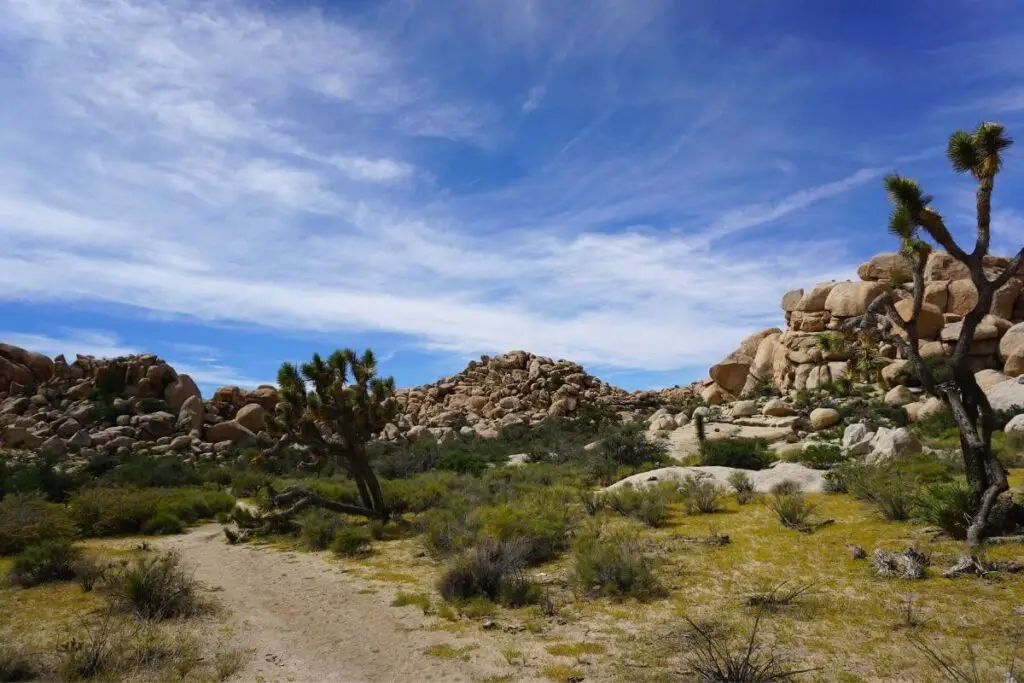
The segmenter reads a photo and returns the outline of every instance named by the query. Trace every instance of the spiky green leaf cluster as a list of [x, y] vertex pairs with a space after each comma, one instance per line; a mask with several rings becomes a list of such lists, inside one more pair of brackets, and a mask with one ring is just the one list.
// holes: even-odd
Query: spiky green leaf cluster
[[947, 148], [947, 156], [954, 170], [959, 173], [970, 172], [976, 179], [991, 178], [1000, 170], [1002, 163], [1002, 152], [1013, 144], [1013, 140], [1007, 136], [1003, 125], [992, 122], [982, 122], [973, 132], [957, 131], [950, 136]]

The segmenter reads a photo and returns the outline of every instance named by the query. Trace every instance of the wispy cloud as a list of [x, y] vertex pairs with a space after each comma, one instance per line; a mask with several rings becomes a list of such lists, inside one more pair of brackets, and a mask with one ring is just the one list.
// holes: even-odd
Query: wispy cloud
[[[569, 2], [461, 3], [449, 15], [398, 1], [365, 13], [265, 10], [241, 1], [153, 0], [11, 0], [0, 5], [0, 38], [10, 59], [1, 65], [0, 169], [0, 298], [36, 302], [97, 302], [213, 322], [233, 321], [291, 333], [355, 331], [397, 333], [411, 345], [468, 354], [519, 348], [611, 367], [668, 370], [715, 360], [756, 327], [779, 323], [778, 300], [784, 289], [851, 275], [858, 257], [830, 226], [861, 219], [834, 208], [924, 145], [916, 139], [852, 154], [857, 135], [839, 139], [817, 109], [798, 100], [832, 97], [843, 79], [815, 80], [806, 70], [811, 48], [796, 37], [774, 43], [730, 40], [708, 9], [694, 8], [684, 29], [676, 30], [676, 2], [595, 2], [582, 13]], [[214, 353], [171, 350], [205, 382], [246, 383]], [[850, 74], [864, 63], [834, 52], [829, 67]]]

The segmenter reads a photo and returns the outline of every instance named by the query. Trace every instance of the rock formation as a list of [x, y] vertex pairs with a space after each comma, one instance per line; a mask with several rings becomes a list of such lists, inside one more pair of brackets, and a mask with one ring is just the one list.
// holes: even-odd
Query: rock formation
[[[839, 330], [848, 318], [862, 314], [880, 293], [893, 292], [900, 314], [909, 313], [913, 288], [907, 266], [898, 253], [877, 254], [857, 269], [860, 282], [824, 282], [807, 289], [787, 291], [780, 302], [788, 329], [769, 328], [753, 334], [720, 363], [710, 368], [710, 381], [705, 383], [702, 395], [711, 403], [727, 402], [752, 390], [760, 380], [785, 391], [805, 389], [846, 377], [849, 351], [823, 348], [818, 337], [824, 332]], [[924, 358], [950, 354], [960, 330], [961, 319], [976, 304], [977, 294], [965, 267], [943, 251], [930, 254], [925, 271], [925, 303], [919, 323]], [[1024, 266], [1018, 275], [996, 293], [989, 313], [978, 328], [970, 353], [976, 370], [999, 370], [1005, 379], [1024, 375]], [[880, 345], [877, 352], [890, 363], [882, 372], [883, 379], [895, 381], [904, 362], [892, 346]], [[1006, 257], [985, 257], [990, 276], [1010, 262]]]

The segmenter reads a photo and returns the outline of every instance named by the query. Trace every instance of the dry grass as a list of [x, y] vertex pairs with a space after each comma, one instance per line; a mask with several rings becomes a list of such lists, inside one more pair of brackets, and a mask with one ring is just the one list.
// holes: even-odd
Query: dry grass
[[[160, 681], [171, 680], [208, 682], [225, 680], [245, 666], [250, 654], [232, 648], [224, 634], [215, 635], [220, 625], [212, 616], [200, 619], [173, 620], [158, 624], [140, 622], [111, 608], [103, 590], [85, 591], [76, 580], [42, 585], [26, 589], [0, 584], [0, 641], [8, 651], [24, 654], [44, 680], [107, 680]], [[137, 549], [137, 543], [130, 539], [78, 543], [87, 555], [104, 561], [129, 560], [154, 554]], [[10, 559], [0, 557], [0, 573], [10, 566]]]

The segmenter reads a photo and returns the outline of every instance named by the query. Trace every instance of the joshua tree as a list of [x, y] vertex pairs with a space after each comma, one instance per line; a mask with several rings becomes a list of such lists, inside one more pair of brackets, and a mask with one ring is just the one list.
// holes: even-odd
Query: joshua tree
[[369, 463], [366, 444], [395, 416], [398, 407], [393, 398], [394, 378], [376, 378], [376, 359], [369, 349], [360, 358], [350, 349], [335, 351], [326, 361], [318, 354], [300, 367], [290, 363], [283, 363], [278, 374], [281, 401], [275, 414], [267, 419], [268, 430], [280, 438], [264, 455], [273, 456], [292, 444], [308, 447], [311, 458], [302, 465], [320, 472], [328, 462], [346, 466], [357, 486], [362, 506], [327, 500], [308, 490], [291, 488], [273, 497], [275, 506], [292, 505], [287, 509], [267, 516], [284, 520], [307, 507], [321, 507], [338, 512], [386, 519], [388, 514], [379, 483]]
[[[907, 320], [899, 314], [891, 293], [882, 294], [869, 307], [865, 315], [850, 321], [850, 326], [871, 330], [900, 349], [904, 358], [908, 359], [926, 391], [944, 401], [949, 407], [958, 427], [967, 480], [974, 492], [974, 515], [967, 533], [968, 544], [977, 544], [989, 531], [990, 516], [999, 495], [1008, 489], [1007, 473], [992, 451], [991, 439], [995, 424], [992, 407], [977, 382], [969, 362], [968, 352], [978, 325], [989, 311], [996, 291], [1005, 285], [1017, 271], [1024, 256], [1024, 248], [991, 280], [985, 272], [990, 244], [991, 200], [995, 178], [1001, 167], [1003, 151], [1013, 143], [999, 123], [981, 123], [974, 132], [957, 131], [949, 137], [947, 155], [956, 173], [970, 173], [976, 181], [977, 226], [974, 250], [968, 253], [953, 239], [941, 215], [929, 205], [934, 198], [924, 193], [917, 181], [897, 174], [888, 175], [883, 182], [894, 207], [889, 222], [889, 231], [901, 240], [901, 253], [910, 264], [913, 280], [912, 310]], [[928, 237], [955, 259], [966, 266], [977, 293], [977, 304], [963, 319], [958, 339], [951, 355], [937, 362], [923, 363], [919, 352], [920, 342], [918, 324], [924, 297], [924, 269], [932, 248], [922, 237]]]

